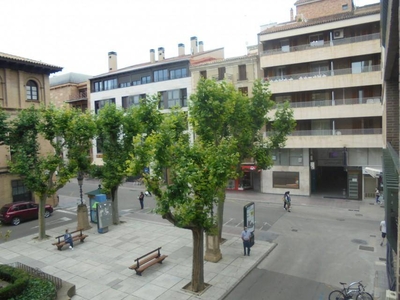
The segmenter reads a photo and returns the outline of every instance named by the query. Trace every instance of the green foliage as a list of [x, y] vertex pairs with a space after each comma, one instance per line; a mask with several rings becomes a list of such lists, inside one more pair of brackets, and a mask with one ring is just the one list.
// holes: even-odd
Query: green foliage
[[0, 265], [0, 277], [1, 279], [10, 283], [11, 284], [0, 289], [0, 300], [32, 300], [55, 299], [57, 293], [55, 285], [50, 281], [39, 278], [33, 277], [28, 273], [20, 269], [5, 265]]
[[2, 108], [0, 106], [0, 145], [2, 145], [6, 141], [8, 134], [9, 129], [8, 128], [8, 124], [7, 122], [8, 116]]

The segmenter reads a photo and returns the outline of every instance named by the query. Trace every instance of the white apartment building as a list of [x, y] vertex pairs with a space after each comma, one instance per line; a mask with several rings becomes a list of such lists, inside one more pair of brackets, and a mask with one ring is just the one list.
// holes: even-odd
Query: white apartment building
[[[117, 56], [116, 52], [108, 52], [109, 66], [109, 72], [90, 78], [90, 107], [96, 113], [108, 103], [113, 103], [118, 107], [128, 108], [133, 105], [138, 105], [140, 98], [159, 93], [161, 96], [160, 110], [167, 111], [174, 106], [178, 105], [187, 110], [188, 100], [192, 92], [192, 83], [190, 69], [190, 64], [193, 63], [224, 58], [224, 49], [220, 48], [208, 51], [204, 51], [204, 46], [203, 42], [197, 42], [197, 37], [191, 37], [191, 45], [190, 54], [185, 54], [185, 48], [184, 44], [178, 44], [178, 57], [165, 58], [165, 51], [163, 47], [158, 48], [158, 60], [155, 59], [156, 54], [154, 49], [150, 49], [150, 60], [147, 62], [120, 69], [117, 68]], [[93, 152], [94, 164], [102, 164], [102, 158], [101, 149], [94, 145]]]
[[288, 138], [285, 149], [276, 150], [273, 156], [275, 164], [273, 168], [262, 172], [261, 192], [282, 194], [287, 190], [296, 195], [311, 195], [316, 194], [328, 197], [343, 197], [360, 200], [367, 196], [372, 196], [379, 182], [364, 171], [366, 167], [382, 169], [382, 152], [385, 128], [383, 122], [381, 57], [380, 36], [380, 4], [358, 7], [354, 7], [352, 0], [299, 0], [295, 2], [296, 16], [291, 11], [291, 21], [266, 27], [258, 34], [260, 59], [260, 65], [264, 78], [269, 81], [274, 100], [278, 103], [289, 101], [298, 125], [295, 130]]

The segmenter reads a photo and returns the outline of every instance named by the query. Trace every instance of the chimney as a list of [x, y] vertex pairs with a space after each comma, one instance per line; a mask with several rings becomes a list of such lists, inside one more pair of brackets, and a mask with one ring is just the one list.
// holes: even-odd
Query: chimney
[[191, 55], [193, 55], [197, 54], [198, 51], [197, 46], [197, 37], [193, 36], [192, 38], [191, 36]]
[[204, 52], [204, 46], [203, 41], [199, 41], [199, 52]]
[[180, 43], [179, 45], [178, 43], [178, 52], [179, 56], [184, 56], [185, 54], [185, 49], [184, 44]]
[[292, 9], [291, 7], [290, 12], [290, 21], [294, 21], [293, 7]]
[[163, 47], [159, 47], [158, 50], [158, 61], [161, 61], [165, 59], [164, 47], [163, 49]]
[[109, 71], [113, 71], [117, 70], [117, 53], [113, 51], [109, 52], [108, 53], [108, 61]]
[[150, 63], [154, 63], [155, 61], [155, 50], [154, 49], [150, 49]]

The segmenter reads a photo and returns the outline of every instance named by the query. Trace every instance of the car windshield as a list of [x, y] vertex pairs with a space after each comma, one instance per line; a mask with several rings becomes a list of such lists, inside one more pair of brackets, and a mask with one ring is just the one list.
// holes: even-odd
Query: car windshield
[[6, 214], [9, 208], [7, 207], [2, 207], [0, 211], [1, 214]]

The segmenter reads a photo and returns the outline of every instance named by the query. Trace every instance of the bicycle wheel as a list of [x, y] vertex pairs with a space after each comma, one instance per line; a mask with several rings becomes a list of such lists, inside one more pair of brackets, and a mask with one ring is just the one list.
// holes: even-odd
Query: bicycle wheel
[[365, 292], [361, 292], [357, 295], [356, 300], [373, 300], [372, 294], [371, 296], [369, 293]]
[[339, 290], [336, 290], [332, 291], [329, 295], [329, 300], [344, 300], [346, 299], [344, 294]]

